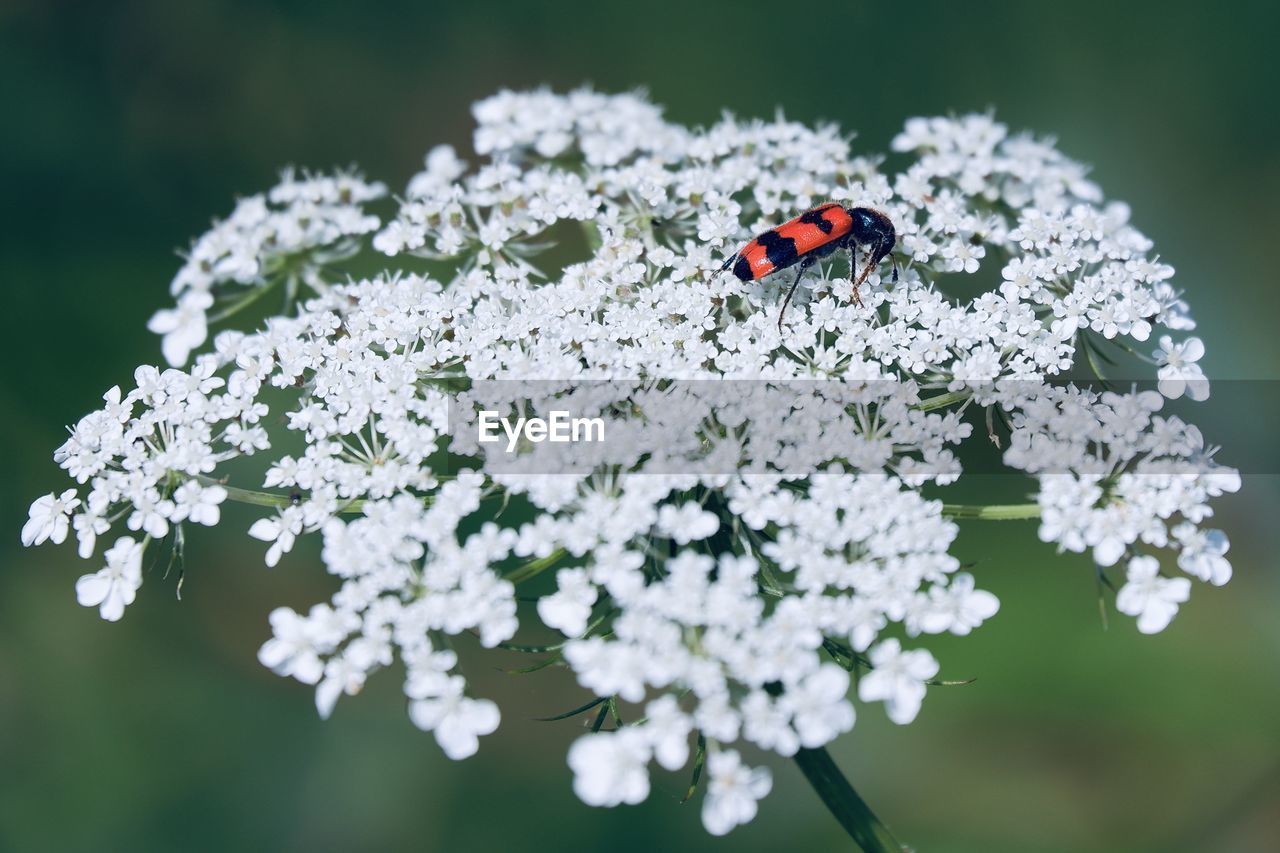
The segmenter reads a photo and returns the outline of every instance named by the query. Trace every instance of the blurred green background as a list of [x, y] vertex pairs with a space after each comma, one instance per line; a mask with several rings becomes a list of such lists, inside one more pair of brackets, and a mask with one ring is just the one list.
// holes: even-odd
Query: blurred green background
[[[593, 810], [575, 801], [563, 755], [577, 728], [529, 719], [571, 707], [582, 693], [561, 675], [507, 676], [479, 664], [468, 674], [504, 707], [504, 725], [473, 760], [452, 764], [405, 717], [396, 673], [383, 673], [324, 724], [316, 718], [309, 689], [267, 673], [254, 659], [271, 606], [323, 600], [331, 587], [306, 549], [266, 571], [258, 545], [228, 531], [191, 537], [183, 602], [174, 601], [171, 583], [149, 583], [125, 620], [112, 626], [74, 603], [73, 580], [85, 569], [68, 546], [22, 552], [17, 537], [29, 500], [65, 482], [50, 457], [67, 424], [95, 406], [102, 391], [160, 355], [143, 323], [168, 297], [175, 252], [241, 195], [268, 187], [283, 164], [323, 168], [354, 163], [398, 189], [436, 142], [469, 150], [470, 103], [503, 87], [645, 87], [680, 122], [711, 123], [724, 107], [745, 115], [837, 120], [881, 151], [907, 116], [991, 108], [1011, 126], [1056, 134], [1066, 152], [1091, 164], [1108, 195], [1125, 200], [1189, 293], [1214, 377], [1274, 379], [1278, 362], [1276, 246], [1280, 168], [1272, 3], [1056, 3], [600, 3], [80, 2], [0, 1], [1, 184], [0, 277], [9, 306], [0, 394], [6, 462], [0, 524], [0, 849], [20, 851], [216, 851], [847, 850], [851, 847], [792, 766], [775, 760], [775, 790], [754, 824], [720, 840], [704, 835], [695, 803], [678, 805], [684, 777], [657, 777], [654, 795], [641, 807]], [[931, 643], [950, 677], [978, 676], [970, 687], [933, 690], [917, 723], [897, 729], [873, 706], [832, 752], [891, 827], [923, 851], [1256, 851], [1280, 849], [1280, 580], [1275, 573], [1277, 478], [1257, 476], [1219, 505], [1238, 575], [1224, 590], [1200, 586], [1169, 631], [1143, 638], [1124, 617], [1102, 630], [1088, 561], [1054, 556], [1028, 524], [967, 523], [958, 546], [1004, 607], [972, 637]], [[1272, 410], [1224, 411], [1208, 405], [1207, 422], [1265, 427], [1252, 453], [1270, 461]], [[1021, 483], [995, 478], [969, 486], [968, 499], [1019, 493]], [[244, 529], [252, 515], [228, 509], [229, 528]]]

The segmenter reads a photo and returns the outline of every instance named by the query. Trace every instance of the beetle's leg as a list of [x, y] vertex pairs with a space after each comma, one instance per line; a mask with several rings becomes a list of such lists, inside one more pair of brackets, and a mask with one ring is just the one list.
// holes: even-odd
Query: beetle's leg
[[855, 278], [857, 271], [857, 243], [851, 239], [849, 242], [850, 262], [850, 277], [852, 284], [852, 298], [854, 302], [858, 307], [862, 307], [862, 303], [859, 292], [859, 287], [865, 275]]
[[792, 285], [787, 294], [778, 315], [778, 327], [780, 334], [782, 331], [782, 325], [785, 312], [802, 277], [807, 270], [817, 260], [812, 256], [807, 256], [800, 261], [797, 273]]

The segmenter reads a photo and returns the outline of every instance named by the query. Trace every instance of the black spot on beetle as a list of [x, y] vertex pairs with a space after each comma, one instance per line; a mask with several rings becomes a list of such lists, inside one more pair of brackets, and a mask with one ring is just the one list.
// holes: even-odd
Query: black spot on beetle
[[794, 239], [783, 237], [775, 230], [769, 230], [755, 239], [764, 247], [768, 258], [775, 270], [782, 269], [795, 263], [798, 258], [798, 254]]
[[829, 234], [833, 231], [834, 225], [823, 215], [831, 208], [827, 207], [823, 207], [809, 211], [799, 217], [799, 221], [803, 223], [815, 225], [825, 234]]

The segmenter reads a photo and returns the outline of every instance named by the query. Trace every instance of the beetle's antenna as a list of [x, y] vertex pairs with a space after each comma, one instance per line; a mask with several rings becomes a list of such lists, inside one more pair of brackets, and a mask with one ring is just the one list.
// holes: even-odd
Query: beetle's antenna
[[731, 254], [716, 272], [716, 276], [723, 273], [738, 259], [739, 254], [735, 252], [736, 253]]

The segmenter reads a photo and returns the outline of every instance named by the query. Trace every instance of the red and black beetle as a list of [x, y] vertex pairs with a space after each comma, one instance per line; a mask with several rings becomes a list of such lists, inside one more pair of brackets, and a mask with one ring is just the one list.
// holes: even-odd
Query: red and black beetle
[[[857, 250], [864, 247], [869, 253], [868, 263], [853, 282], [852, 298], [861, 307], [858, 289], [878, 263], [891, 253], [896, 244], [896, 231], [890, 218], [880, 211], [865, 207], [845, 208], [836, 203], [827, 203], [814, 208], [754, 238], [728, 259], [719, 271], [730, 270], [743, 282], [754, 281], [772, 273], [799, 264], [798, 272], [779, 312], [778, 324], [781, 331], [785, 310], [805, 271], [820, 259], [842, 248], [849, 248], [852, 277], [856, 268]], [[897, 266], [894, 262], [893, 279], [897, 282]]]

